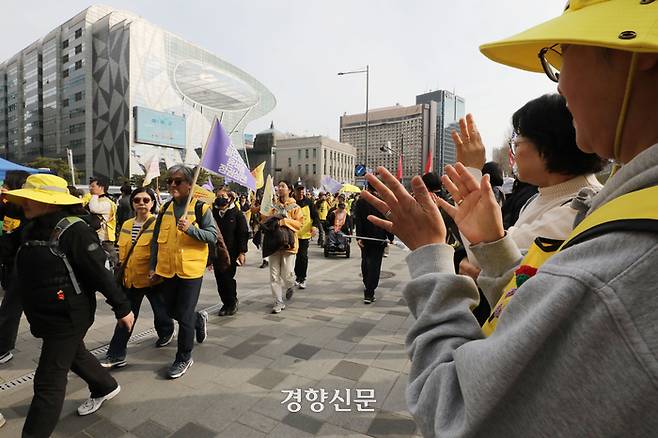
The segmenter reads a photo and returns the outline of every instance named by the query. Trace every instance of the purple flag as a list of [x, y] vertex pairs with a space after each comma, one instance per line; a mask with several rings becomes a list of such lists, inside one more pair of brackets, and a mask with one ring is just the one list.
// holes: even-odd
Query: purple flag
[[216, 118], [209, 135], [203, 157], [201, 162], [201, 166], [209, 171], [220, 175], [254, 191], [256, 190], [256, 181], [237, 150], [231, 143], [230, 139], [222, 126]]
[[328, 175], [324, 175], [321, 179], [321, 183], [325, 190], [331, 193], [333, 193], [337, 192], [341, 189], [342, 185], [341, 183], [335, 180], [329, 176]]

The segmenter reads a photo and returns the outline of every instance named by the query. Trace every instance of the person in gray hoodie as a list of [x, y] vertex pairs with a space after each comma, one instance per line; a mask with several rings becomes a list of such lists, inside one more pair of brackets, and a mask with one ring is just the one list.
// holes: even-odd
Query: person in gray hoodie
[[[658, 233], [649, 226], [632, 231], [612, 228], [559, 252], [542, 265], [536, 274], [520, 286], [502, 314], [494, 333], [486, 339], [470, 310], [479, 298], [473, 279], [453, 273], [452, 248], [445, 244], [445, 228], [438, 210], [418, 176], [412, 182], [415, 198], [411, 197], [387, 170], [378, 168], [383, 184], [370, 174], [366, 177], [382, 196], [382, 200], [363, 194], [388, 220], [369, 218], [376, 224], [395, 234], [413, 251], [407, 258], [411, 279], [402, 292], [416, 320], [408, 332], [407, 345], [411, 363], [407, 393], [408, 406], [424, 436], [478, 436], [499, 437], [614, 436], [637, 437], [655, 436], [658, 429], [658, 292]], [[511, 38], [483, 46], [481, 50], [493, 60], [532, 71], [544, 71], [557, 83], [573, 115], [579, 148], [623, 165], [576, 218], [576, 223], [622, 195], [649, 188], [653, 190], [639, 203], [655, 216], [658, 208], [658, 67], [658, 2], [618, 0], [573, 0], [561, 16]], [[457, 206], [447, 208], [479, 257], [520, 260], [504, 232], [500, 215], [492, 214], [495, 201], [487, 175], [477, 182], [460, 164], [447, 170]]]

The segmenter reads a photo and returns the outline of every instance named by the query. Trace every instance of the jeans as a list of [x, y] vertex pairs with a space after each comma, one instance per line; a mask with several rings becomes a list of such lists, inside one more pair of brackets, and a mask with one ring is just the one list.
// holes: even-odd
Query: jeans
[[364, 295], [365, 298], [370, 298], [374, 296], [374, 292], [378, 285], [380, 276], [382, 260], [385, 246], [380, 243], [365, 243], [361, 250], [362, 259], [361, 268], [364, 286], [365, 286]]
[[214, 263], [213, 270], [217, 284], [218, 293], [222, 302], [225, 307], [230, 308], [235, 307], [237, 300], [237, 284], [235, 278], [237, 267], [237, 263], [233, 257], [229, 269], [223, 272], [218, 269], [218, 264]]
[[154, 316], [154, 326], [159, 338], [168, 337], [174, 332], [174, 324], [172, 319], [168, 316], [166, 307], [163, 299], [156, 288], [132, 288], [124, 290], [131, 303], [131, 308], [135, 319], [135, 323], [130, 331], [122, 326], [116, 325], [113, 336], [106, 356], [119, 359], [125, 359], [127, 344], [136, 324], [143, 299], [146, 296], [151, 305]]
[[272, 295], [275, 300], [283, 304], [283, 291], [286, 290], [294, 285], [293, 276], [293, 270], [295, 263], [295, 255], [285, 251], [279, 251], [269, 256], [270, 279]]
[[14, 349], [22, 313], [22, 304], [20, 295], [14, 287], [10, 286], [5, 291], [4, 297], [0, 306], [0, 355]]
[[318, 229], [318, 246], [322, 247], [324, 246], [325, 234], [325, 228], [327, 224], [326, 220], [320, 220], [320, 226]]
[[23, 438], [49, 437], [55, 428], [61, 412], [66, 393], [67, 375], [70, 369], [88, 384], [92, 397], [103, 397], [117, 388], [118, 384], [105, 368], [101, 367], [97, 359], [87, 350], [83, 341], [85, 333], [59, 338], [44, 338], [39, 362], [34, 379], [34, 394], [23, 429]]
[[185, 362], [191, 359], [191, 355], [194, 344], [197, 315], [196, 308], [198, 301], [203, 278], [189, 279], [183, 279], [176, 276], [166, 279], [158, 286], [159, 292], [162, 296], [166, 305], [167, 312], [170, 317], [178, 321], [179, 325], [178, 342], [178, 347], [175, 362]]
[[294, 270], [296, 279], [299, 282], [305, 281], [307, 276], [308, 262], [308, 251], [310, 239], [298, 239], [298, 250], [295, 261], [295, 266]]

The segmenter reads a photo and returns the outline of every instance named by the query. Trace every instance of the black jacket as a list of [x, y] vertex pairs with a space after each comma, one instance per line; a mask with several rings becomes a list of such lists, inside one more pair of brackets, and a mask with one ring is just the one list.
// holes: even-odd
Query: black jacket
[[125, 221], [135, 216], [130, 204], [130, 195], [122, 195], [117, 204], [116, 220], [117, 240], [118, 242], [119, 231]]
[[117, 318], [125, 317], [131, 310], [130, 304], [123, 291], [119, 288], [111, 271], [106, 268], [107, 257], [100, 245], [97, 234], [84, 222], [75, 223], [60, 236], [59, 249], [68, 257], [82, 291], [82, 295], [77, 295], [74, 287], [64, 263], [46, 247], [26, 246], [25, 242], [29, 240], [49, 241], [55, 225], [68, 214], [62, 212], [56, 212], [39, 217], [27, 223], [23, 230], [21, 238], [22, 244], [16, 257], [16, 275], [17, 289], [20, 293], [25, 313], [34, 337], [62, 337], [85, 332], [93, 323], [96, 305], [95, 291], [100, 291], [112, 307]]
[[[384, 216], [374, 207], [363, 199], [359, 199], [354, 206], [355, 214], [354, 222], [355, 222], [357, 236], [367, 237], [392, 241], [394, 239], [394, 235], [381, 228], [376, 226], [366, 218], [371, 215], [384, 219]], [[380, 243], [380, 242], [368, 240], [363, 240], [363, 244], [374, 245], [384, 245], [385, 242]]]
[[246, 219], [244, 213], [236, 207], [227, 210], [223, 217], [220, 217], [218, 208], [214, 205], [212, 209], [213, 216], [221, 232], [228, 250], [232, 263], [234, 263], [239, 254], [248, 252], [248, 246], [249, 232]]

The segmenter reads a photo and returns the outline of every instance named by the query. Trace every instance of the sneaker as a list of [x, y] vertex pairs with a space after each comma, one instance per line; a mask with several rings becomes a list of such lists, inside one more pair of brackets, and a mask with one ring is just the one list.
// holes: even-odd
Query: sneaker
[[364, 301], [363, 299], [364, 304], [370, 304], [375, 302], [376, 300], [375, 295], [371, 296], [364, 297]]
[[228, 307], [230, 306], [223, 305], [221, 309], [219, 310], [218, 315], [219, 316], [231, 316], [235, 315], [236, 312], [237, 314], [238, 306], [238, 302], [236, 301], [235, 305]]
[[2, 427], [6, 422], [6, 421], [3, 415], [0, 412], [0, 427]]
[[127, 364], [125, 358], [116, 358], [110, 357], [108, 356], [100, 361], [100, 365], [104, 368], [118, 368], [125, 367]]
[[262, 265], [261, 263], [260, 268], [264, 268], [268, 267], [269, 263], [267, 260], [263, 260]]
[[13, 360], [13, 354], [9, 351], [6, 352], [0, 355], [0, 364], [3, 364], [9, 362], [12, 358]]
[[156, 349], [157, 348], [161, 348], [167, 346], [172, 340], [174, 336], [174, 332], [172, 331], [171, 335], [159, 337], [155, 344]]
[[306, 282], [305, 280], [300, 282], [299, 281], [298, 287], [301, 289], [306, 289], [307, 285], [306, 286]]
[[91, 397], [84, 402], [78, 409], [77, 411], [80, 416], [85, 416], [93, 413], [97, 411], [103, 405], [104, 401], [109, 400], [113, 398], [120, 392], [121, 388], [118, 384], [116, 389], [104, 396], [93, 398]]
[[197, 318], [195, 330], [196, 332], [196, 339], [198, 343], [203, 343], [207, 337], [207, 323], [208, 315], [206, 311], [197, 312]]
[[285, 295], [286, 300], [290, 300], [292, 297], [294, 293], [294, 288], [290, 287], [292, 288], [288, 288]]
[[186, 373], [189, 368], [193, 365], [193, 360], [189, 359], [188, 361], [176, 361], [171, 365], [167, 371], [167, 376], [171, 379], [175, 379], [180, 377]]
[[274, 305], [271, 313], [273, 314], [277, 314], [281, 312], [281, 311], [285, 309], [285, 304], [277, 301]]

